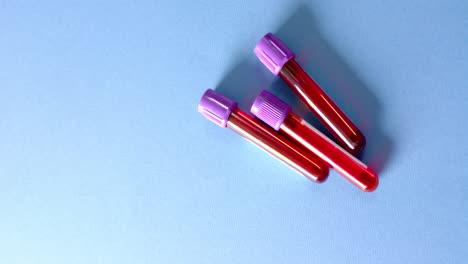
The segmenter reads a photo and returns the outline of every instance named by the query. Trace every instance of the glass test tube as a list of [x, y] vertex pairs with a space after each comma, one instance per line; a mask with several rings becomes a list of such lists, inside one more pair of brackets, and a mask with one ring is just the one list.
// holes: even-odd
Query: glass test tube
[[320, 183], [326, 180], [329, 171], [328, 164], [321, 160], [315, 155], [310, 155], [308, 151], [295, 143], [291, 140], [275, 131], [260, 121], [249, 115], [237, 107], [237, 103], [219, 93], [209, 88], [202, 97], [198, 107], [198, 111], [207, 118], [222, 127], [228, 127], [230, 128], [267, 152], [292, 168], [302, 175], [313, 181]]
[[281, 40], [271, 33], [268, 33], [258, 42], [254, 50], [255, 54], [272, 73], [280, 76], [295, 93], [307, 106], [327, 128], [332, 134], [347, 151], [353, 154], [357, 154], [362, 151], [365, 145], [365, 138], [358, 128], [320, 87], [302, 68], [295, 60], [295, 55]]
[[377, 188], [378, 182], [378, 176], [373, 170], [343, 149], [301, 118], [292, 112], [290, 106], [283, 101], [264, 89], [257, 97], [252, 105], [251, 112], [260, 119], [272, 127], [300, 144], [325, 161], [340, 174], [363, 191], [371, 192]]

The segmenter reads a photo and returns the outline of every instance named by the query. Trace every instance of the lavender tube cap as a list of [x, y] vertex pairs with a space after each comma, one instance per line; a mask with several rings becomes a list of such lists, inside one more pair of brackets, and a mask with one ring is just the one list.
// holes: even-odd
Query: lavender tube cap
[[283, 123], [285, 119], [291, 111], [291, 106], [269, 92], [263, 89], [256, 98], [251, 108], [251, 113], [270, 126], [276, 130], [278, 130]]
[[287, 62], [295, 57], [295, 55], [281, 40], [271, 33], [267, 33], [256, 45], [254, 52], [259, 59], [274, 75], [278, 75], [282, 68]]
[[209, 88], [203, 95], [198, 105], [198, 111], [208, 119], [212, 121], [218, 125], [222, 127], [226, 127], [228, 119], [233, 110], [237, 107], [237, 103], [221, 94]]

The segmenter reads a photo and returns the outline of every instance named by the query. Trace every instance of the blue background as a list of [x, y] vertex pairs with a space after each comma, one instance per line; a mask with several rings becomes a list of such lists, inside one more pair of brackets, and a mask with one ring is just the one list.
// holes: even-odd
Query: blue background
[[[468, 256], [468, 142], [466, 138], [468, 89], [468, 1], [282, 1], [278, 0], [248, 1], [77, 1], [1, 1], [0, 7], [0, 263], [385, 263], [465, 263]], [[373, 193], [363, 193], [333, 172], [324, 184], [313, 184], [228, 129], [221, 129], [197, 113], [198, 100], [207, 88], [214, 88], [235, 99], [247, 110], [254, 96], [262, 89], [267, 88], [294, 105], [294, 110], [324, 130], [280, 80], [267, 71], [251, 52], [256, 42], [268, 31], [274, 32], [296, 52], [297, 59], [365, 133], [369, 143], [362, 159], [380, 172], [380, 187]]]

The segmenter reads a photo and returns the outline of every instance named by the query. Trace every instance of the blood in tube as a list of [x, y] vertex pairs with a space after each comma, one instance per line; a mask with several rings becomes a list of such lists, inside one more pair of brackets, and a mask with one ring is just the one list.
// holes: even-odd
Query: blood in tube
[[292, 141], [248, 114], [237, 107], [237, 103], [232, 100], [213, 90], [208, 89], [202, 97], [197, 110], [208, 119], [222, 127], [228, 127], [244, 137], [248, 140], [287, 165], [302, 175], [311, 180], [318, 183], [325, 181], [328, 176], [329, 168], [327, 163], [320, 159], [315, 154], [311, 156], [308, 151]]
[[365, 145], [365, 138], [358, 128], [320, 87], [302, 68], [295, 60], [295, 55], [281, 40], [271, 33], [268, 33], [258, 42], [254, 50], [255, 53], [262, 63], [275, 75], [279, 75], [301, 100], [318, 118], [345, 149], [352, 154], [357, 154], [361, 152]]
[[286, 103], [277, 97], [265, 90], [263, 90], [257, 97], [252, 105], [251, 112], [256, 116], [274, 129], [280, 132], [304, 147], [317, 156], [326, 162], [341, 175], [363, 191], [370, 192], [376, 189], [378, 185], [378, 176], [374, 171], [324, 135], [297, 115], [291, 111], [291, 107]]

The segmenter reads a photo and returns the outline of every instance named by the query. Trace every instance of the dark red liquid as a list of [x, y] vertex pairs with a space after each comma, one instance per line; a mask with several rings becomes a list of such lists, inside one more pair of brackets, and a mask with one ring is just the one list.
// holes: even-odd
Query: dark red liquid
[[319, 158], [314, 154], [311, 155], [308, 151], [295, 143], [291, 140], [241, 110], [236, 108], [231, 114], [228, 120], [227, 126], [246, 138], [247, 139], [294, 169], [298, 172], [311, 180], [320, 183], [327, 179], [329, 171], [329, 165]]
[[375, 172], [350, 154], [295, 114], [291, 112], [286, 118], [280, 129], [281, 132], [294, 140], [315, 154], [330, 165], [334, 169], [352, 183], [362, 190], [369, 192], [375, 190], [378, 185], [378, 177]]
[[292, 59], [285, 64], [279, 74], [281, 77], [296, 94], [318, 118], [348, 152], [355, 154], [359, 153], [365, 146], [365, 138], [359, 130], [343, 112], [328, 96], [310, 76]]

